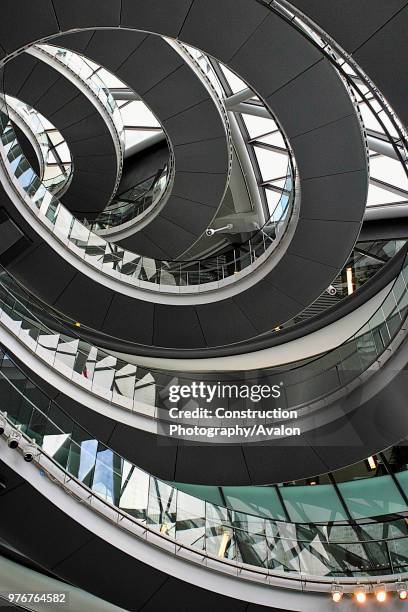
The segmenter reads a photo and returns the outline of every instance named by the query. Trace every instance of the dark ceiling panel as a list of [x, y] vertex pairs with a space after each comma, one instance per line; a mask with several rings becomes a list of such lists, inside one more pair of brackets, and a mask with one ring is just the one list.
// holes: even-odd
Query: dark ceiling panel
[[321, 0], [291, 0], [292, 5], [298, 8], [326, 31], [342, 46], [351, 53], [380, 29], [396, 13], [407, 4], [407, 0], [337, 0], [333, 1]]
[[141, 343], [149, 345], [152, 343], [153, 329], [153, 319], [154, 309], [153, 305], [146, 301], [136, 300], [119, 294], [115, 294], [107, 312], [102, 328], [102, 332], [118, 337], [127, 337], [140, 338]]
[[164, 2], [161, 0], [150, 0], [147, 2], [136, 2], [133, 0], [122, 0], [121, 26], [133, 28], [166, 35], [176, 37], [187, 15], [193, 0], [167, 0]]
[[[195, 0], [192, 5], [179, 36], [181, 40], [207, 52], [216, 57], [225, 61], [235, 54], [243, 44], [268, 15], [268, 10], [259, 3], [242, 0], [224, 0], [220, 2], [216, 0]], [[219, 35], [223, 31], [226, 35]]]
[[110, 26], [118, 26], [120, 20], [121, 0], [98, 0], [96, 5], [94, 0], [70, 0], [67, 2], [64, 0], [53, 0], [53, 3], [60, 27], [62, 31], [79, 28]]
[[[251, 86], [262, 95], [265, 99], [281, 87], [289, 82], [315, 63], [323, 56], [317, 49], [290, 25], [286, 23], [283, 19], [272, 12], [246, 43], [242, 46], [229, 63], [230, 67], [234, 70]], [[268, 69], [264, 70], [267, 64]]]
[[238, 340], [257, 335], [257, 330], [252, 322], [251, 317], [246, 316], [244, 312], [237, 303], [231, 300], [224, 300], [210, 304], [198, 305], [196, 309], [206, 341], [209, 346], [213, 346], [229, 344]]
[[157, 346], [190, 347], [198, 346], [202, 347], [206, 344], [195, 308], [192, 306], [184, 306], [180, 307], [160, 304], [155, 304], [153, 344]]
[[21, 0], [17, 6], [15, 0], [2, 0], [1, 7], [0, 34], [0, 42], [3, 48], [9, 53], [13, 52], [19, 48], [45, 37], [59, 32], [59, 26], [56, 20], [51, 0]]

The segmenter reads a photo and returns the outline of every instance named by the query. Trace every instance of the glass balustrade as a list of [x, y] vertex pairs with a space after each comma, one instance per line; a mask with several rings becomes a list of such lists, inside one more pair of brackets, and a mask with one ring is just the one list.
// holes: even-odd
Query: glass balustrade
[[98, 74], [97, 71], [99, 67], [89, 60], [69, 50], [51, 45], [44, 44], [34, 46], [40, 52], [53, 58], [67, 68], [79, 79], [85, 83], [92, 91], [108, 112], [108, 115], [112, 120], [119, 138], [121, 148], [123, 154], [125, 145], [125, 136], [124, 127], [120, 110], [116, 102], [109, 89]]
[[[91, 507], [95, 498], [114, 508], [118, 515], [114, 519], [124, 527], [123, 517], [127, 517], [178, 546], [198, 553], [200, 562], [203, 555], [234, 564], [266, 569], [285, 574], [301, 573], [320, 576], [358, 576], [405, 572], [408, 565], [408, 526], [404, 515], [408, 510], [406, 503], [390, 475], [367, 480], [376, 485], [376, 499], [385, 498], [381, 507], [390, 510], [390, 516], [374, 520], [321, 521], [315, 524], [272, 519], [268, 513], [268, 502], [264, 503], [265, 512], [258, 514], [242, 511], [207, 501], [184, 492], [142, 470], [96, 439], [76, 422], [28, 378], [6, 353], [0, 352], [0, 365], [1, 408], [7, 413], [7, 419], [23, 436], [36, 443], [42, 452], [70, 477], [64, 480], [66, 488], [73, 484], [71, 477], [91, 494], [86, 498]], [[326, 507], [329, 497], [324, 486], [308, 487], [307, 505]], [[358, 498], [362, 487], [367, 488], [366, 480], [343, 483], [344, 495]], [[294, 485], [285, 490], [291, 493], [292, 504], [306, 497], [300, 486], [298, 496]], [[399, 480], [406, 492], [406, 478]], [[390, 487], [395, 489], [391, 500]], [[286, 508], [290, 500], [286, 495]]]
[[[210, 381], [212, 375], [205, 374], [167, 373], [126, 362], [82, 340], [76, 332], [73, 324], [67, 326], [67, 321], [49, 312], [17, 283], [4, 269], [0, 276], [0, 322], [28, 348], [49, 365], [76, 384], [123, 408], [166, 422], [168, 418], [168, 408], [176, 406], [183, 409], [183, 399], [173, 405], [169, 400], [169, 386], [175, 384], [189, 384], [193, 382]], [[382, 355], [397, 335], [406, 319], [408, 303], [408, 260], [405, 258], [399, 273], [393, 282], [381, 304], [362, 327], [340, 346], [322, 355], [308, 359], [257, 372], [245, 377], [245, 384], [281, 384], [282, 394], [278, 405], [283, 409], [308, 410], [313, 404], [341, 390], [367, 372]], [[217, 372], [217, 380], [224, 379], [239, 385], [238, 374], [232, 382], [229, 377]], [[257, 406], [260, 411], [271, 406], [268, 400], [261, 400]], [[225, 400], [225, 407], [233, 407], [232, 403]]]
[[173, 172], [173, 157], [171, 153], [171, 159], [168, 166], [160, 170], [155, 174], [140, 182], [113, 199], [113, 200], [105, 210], [98, 214], [95, 220], [91, 221], [84, 220], [84, 225], [91, 231], [97, 233], [101, 231], [105, 232], [123, 225], [139, 218], [144, 218], [147, 213], [154, 209], [158, 203], [163, 201], [163, 197], [168, 188], [168, 181]]
[[[69, 154], [70, 161], [67, 163], [58, 163], [55, 153], [53, 145], [44, 126], [44, 119], [40, 113], [30, 106], [19, 100], [10, 96], [6, 96], [7, 105], [16, 113], [25, 124], [38, 145], [41, 157], [40, 163], [41, 167], [41, 178], [44, 185], [53, 195], [61, 195], [62, 191], [66, 191], [72, 179], [73, 165]], [[66, 144], [61, 134], [59, 134], [58, 145]]]
[[0, 115], [0, 138], [3, 149], [3, 160], [10, 179], [17, 185], [26, 204], [31, 207], [51, 232], [84, 262], [109, 276], [144, 289], [172, 293], [184, 293], [215, 290], [222, 286], [236, 281], [252, 271], [269, 256], [285, 232], [291, 217], [294, 194], [292, 171], [289, 165], [281, 197], [267, 223], [247, 241], [236, 247], [230, 247], [221, 255], [195, 261], [163, 261], [141, 256], [106, 240], [89, 229], [81, 222], [76, 219], [46, 187], [31, 168], [22, 151], [3, 105], [3, 111]]

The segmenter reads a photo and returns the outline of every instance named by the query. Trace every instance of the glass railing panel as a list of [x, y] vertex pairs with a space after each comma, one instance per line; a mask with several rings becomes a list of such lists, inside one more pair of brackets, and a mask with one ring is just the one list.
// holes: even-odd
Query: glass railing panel
[[75, 360], [73, 369], [72, 380], [77, 383], [90, 388], [92, 383], [93, 367], [93, 363], [90, 359], [90, 352], [93, 348], [85, 342], [79, 341], [79, 348], [75, 356]]
[[156, 403], [156, 385], [155, 380], [152, 374], [149, 373], [139, 379], [135, 386], [133, 398], [135, 404], [139, 403], [154, 407]]
[[176, 489], [165, 483], [151, 476], [150, 481], [148, 506], [146, 516], [147, 523], [150, 527], [155, 529], [164, 533], [173, 528], [176, 520], [177, 508], [177, 494]]
[[222, 558], [233, 560], [237, 559], [237, 542], [234, 531], [235, 531], [231, 526], [231, 513], [225, 508], [218, 507], [206, 502], [206, 530], [205, 541], [207, 553]]
[[391, 573], [404, 573], [408, 571], [408, 538], [400, 538], [402, 539], [392, 540], [386, 543], [388, 555], [390, 559]]
[[81, 431], [79, 427], [75, 425], [71, 435], [71, 442], [69, 452], [67, 470], [76, 478], [90, 488], [91, 488], [96, 459], [98, 445], [98, 441], [93, 439], [85, 432]]
[[42, 335], [43, 331], [41, 324], [35, 321], [31, 321], [27, 318], [22, 320], [21, 326], [18, 335], [19, 339], [24, 343], [27, 348], [36, 353], [39, 343], [40, 336]]
[[122, 466], [120, 496], [118, 506], [133, 516], [140, 519], [145, 520], [147, 515], [149, 500], [149, 494], [150, 476], [145, 472], [141, 470], [127, 461], [123, 460]]
[[208, 554], [222, 559], [235, 560], [237, 555], [236, 544], [236, 540], [234, 535], [234, 531], [230, 526], [212, 521], [207, 521], [205, 539], [205, 549]]
[[384, 320], [388, 323], [391, 318], [396, 314], [398, 314], [398, 305], [394, 293], [393, 289], [391, 289], [387, 296], [382, 304], [382, 309]]
[[[41, 429], [41, 434], [42, 440], [41, 445], [44, 452], [51, 457], [65, 470], [69, 463], [71, 441], [72, 421], [57, 405], [52, 402], [49, 405], [47, 413], [47, 425]], [[37, 420], [30, 424], [31, 428], [34, 423], [37, 427]]]
[[[311, 366], [310, 371], [307, 366], [299, 373], [300, 381], [290, 384], [285, 383], [284, 389], [287, 406], [292, 407], [307, 403], [312, 400], [325, 395], [334, 389], [338, 387], [341, 381], [337, 367], [333, 366], [328, 369], [324, 369], [320, 372], [315, 372]], [[282, 376], [283, 380], [285, 380], [285, 376]], [[293, 375], [291, 379], [293, 382]]]
[[269, 554], [268, 543], [265, 535], [244, 531], [246, 530], [234, 529], [235, 537], [237, 561], [251, 565], [265, 568], [269, 567]]
[[133, 400], [135, 385], [136, 387], [137, 375], [136, 377], [137, 370], [136, 366], [118, 360], [114, 373], [113, 388], [113, 392], [114, 396], [122, 396]]
[[287, 572], [297, 572], [301, 571], [299, 556], [299, 546], [297, 540], [296, 526], [290, 523], [266, 521], [265, 526], [266, 539], [268, 552], [268, 567], [276, 571]]
[[79, 345], [79, 340], [62, 334], [60, 334], [58, 345], [56, 351], [54, 366], [60, 371], [70, 378], [72, 377]]
[[26, 379], [18, 380], [15, 379], [8, 394], [6, 394], [5, 399], [7, 399], [7, 417], [17, 428], [26, 433], [29, 421], [33, 412], [33, 405], [26, 399], [24, 395], [26, 383]]
[[[363, 340], [353, 338], [352, 340], [341, 346], [338, 349], [340, 356], [339, 362], [337, 367], [342, 385], [346, 385], [360, 375], [364, 370], [364, 363], [361, 357], [358, 349], [359, 345], [363, 346]], [[366, 342], [370, 342], [369, 336], [366, 334], [365, 338]]]
[[95, 459], [95, 463], [91, 489], [101, 497], [110, 503], [117, 506], [119, 503], [120, 497], [121, 475], [121, 462], [119, 456], [103, 444], [99, 443]]
[[58, 213], [57, 218], [56, 216], [54, 227], [54, 231], [61, 239], [66, 240], [70, 236], [74, 220], [71, 214], [67, 209], [61, 208]]
[[90, 236], [90, 231], [85, 228], [79, 221], [75, 219], [72, 225], [71, 231], [69, 237], [71, 242], [79, 248], [84, 251], [87, 247]]
[[398, 303], [398, 309], [400, 313], [402, 319], [405, 319], [407, 315], [408, 305], [408, 292], [406, 284], [402, 272], [394, 283], [394, 294]]
[[[30, 380], [26, 379], [26, 384], [24, 390], [23, 388], [25, 398], [30, 402], [33, 408], [37, 411], [41, 411], [48, 415], [49, 413], [50, 402], [50, 398], [38, 387], [33, 383]], [[30, 419], [25, 423], [29, 424]]]
[[203, 550], [205, 549], [205, 534], [206, 530], [205, 507], [205, 501], [177, 490], [177, 520], [175, 537], [179, 542], [189, 546], [193, 546]]
[[404, 501], [397, 488], [391, 479], [386, 476], [381, 476], [376, 478], [368, 478], [349, 482], [339, 483], [338, 487], [352, 517], [358, 519], [407, 511], [408, 509]]

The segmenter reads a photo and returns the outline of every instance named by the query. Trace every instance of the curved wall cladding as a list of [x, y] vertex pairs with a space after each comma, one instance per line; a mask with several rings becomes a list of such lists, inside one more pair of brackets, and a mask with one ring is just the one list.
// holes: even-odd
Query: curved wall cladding
[[15, 58], [4, 69], [4, 91], [8, 94], [14, 96], [33, 107], [52, 123], [61, 133], [69, 146], [74, 166], [73, 177], [69, 188], [62, 199], [65, 206], [80, 218], [102, 211], [112, 195], [115, 185], [119, 162], [111, 134], [105, 121], [92, 103], [75, 85], [44, 62], [24, 53]]
[[[47, 245], [37, 242], [33, 252], [13, 263], [10, 269], [25, 285], [43, 299], [79, 321], [113, 336], [156, 348], [190, 349], [226, 345], [257, 336], [289, 319], [311, 303], [327, 288], [346, 260], [360, 231], [367, 193], [367, 162], [361, 128], [353, 104], [335, 70], [321, 52], [280, 17], [259, 3], [246, 0], [227, 0], [222, 3], [207, 0], [135, 3], [124, 0], [121, 15], [121, 26], [174, 36], [215, 56], [240, 74], [272, 108], [289, 137], [297, 161], [301, 194], [300, 215], [295, 233], [286, 253], [268, 275], [254, 287], [228, 299], [198, 306], [164, 305], [129, 298], [113, 291], [75, 271]], [[92, 2], [54, 3], [58, 25], [50, 4], [44, 1], [36, 5], [34, 21], [31, 7], [27, 7], [27, 22], [20, 27], [24, 34], [11, 36], [0, 23], [0, 42], [8, 52], [22, 44], [62, 29], [117, 25], [120, 3], [98, 6], [97, 23], [90, 18], [96, 5]], [[173, 72], [169, 69], [168, 48], [162, 82], [152, 82], [152, 71], [146, 71], [147, 59], [152, 57], [161, 67], [163, 59], [155, 35], [120, 31], [128, 42], [128, 59], [114, 56], [107, 67], [118, 72], [125, 82], [143, 73], [146, 80], [142, 94], [151, 107], [163, 105], [164, 81], [171, 90], [178, 71], [184, 70], [179, 57], [174, 57]], [[102, 49], [102, 30], [89, 38], [89, 33], [72, 34], [78, 46], [86, 44], [84, 53], [106, 65], [107, 48]], [[192, 121], [197, 123], [197, 112], [207, 105], [193, 88], [185, 108]], [[180, 145], [185, 137], [179, 120], [185, 113], [170, 115], [166, 128], [172, 140], [170, 128], [175, 134], [174, 146]], [[158, 220], [161, 235], [165, 233], [171, 245], [170, 228]], [[8, 0], [4, 9], [12, 24], [14, 7]], [[208, 134], [207, 126], [197, 126], [197, 141]], [[49, 18], [41, 17], [41, 29], [37, 31], [35, 24], [43, 11], [49, 11]], [[40, 278], [47, 267], [47, 280]], [[191, 216], [193, 208], [187, 208], [185, 214]], [[218, 134], [210, 132], [215, 141]], [[67, 44], [69, 34], [62, 39]]]
[[86, 33], [87, 37], [75, 35], [66, 35], [53, 41], [86, 56], [109, 70], [136, 92], [155, 114], [162, 124], [174, 153], [175, 173], [171, 193], [162, 211], [146, 226], [131, 238], [132, 250], [150, 257], [169, 259], [177, 257], [197, 240], [209, 225], [221, 203], [229, 178], [229, 143], [222, 117], [208, 89], [178, 53], [159, 37], [140, 32], [106, 30]]

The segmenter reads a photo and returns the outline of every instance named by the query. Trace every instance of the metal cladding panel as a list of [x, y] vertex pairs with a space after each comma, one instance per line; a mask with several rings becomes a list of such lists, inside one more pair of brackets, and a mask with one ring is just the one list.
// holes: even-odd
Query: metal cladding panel
[[190, 200], [173, 196], [168, 205], [162, 211], [161, 217], [169, 220], [192, 233], [196, 232], [197, 223], [201, 223], [202, 227], [206, 227], [208, 222], [208, 210], [207, 206], [201, 204]]
[[235, 301], [229, 300], [226, 300], [203, 306], [197, 306], [196, 309], [204, 335], [208, 344], [215, 346], [228, 344], [237, 340], [257, 335], [257, 329], [250, 318], [245, 313]]
[[158, 251], [156, 245], [167, 253], [167, 259], [174, 259], [189, 247], [197, 239], [197, 235], [172, 222], [171, 218], [167, 219], [159, 215], [144, 229], [143, 234], [151, 240], [153, 249], [149, 252], [142, 248], [143, 243], [139, 244], [137, 232], [132, 238], [132, 243], [136, 252], [142, 253], [146, 256], [154, 257], [153, 250], [156, 254]]
[[[187, 109], [209, 99], [209, 93], [200, 80], [189, 66], [185, 64], [169, 74], [144, 94], [144, 99], [149, 106], [155, 109], [156, 114], [160, 118], [162, 122], [171, 117], [181, 114]], [[213, 112], [217, 112], [215, 105]]]
[[[275, 274], [267, 279], [270, 284], [280, 290], [284, 294], [301, 303], [305, 306], [311, 304], [312, 282], [314, 291], [318, 288], [318, 296], [328, 287], [327, 279], [333, 280], [337, 272], [337, 269], [328, 265], [289, 253], [285, 256], [285, 262], [279, 269], [275, 269]], [[287, 310], [285, 321], [291, 319], [290, 310]], [[316, 236], [317, 241], [320, 238]]]
[[284, 116], [284, 130], [289, 139], [310, 131], [348, 116], [355, 116], [355, 111], [350, 102], [350, 97], [345, 85], [342, 88], [338, 73], [327, 59], [322, 59], [285, 85], [272, 95], [267, 98], [266, 102], [278, 117]]
[[[304, 306], [300, 301], [295, 291], [295, 297], [291, 297], [266, 281], [261, 281], [249, 291], [236, 295], [233, 299], [250, 319], [252, 323], [260, 333], [266, 330], [270, 330], [284, 320], [288, 312], [303, 310]], [[273, 304], [273, 312], [271, 307]]]
[[2, 0], [1, 6], [2, 14], [0, 24], [0, 43], [2, 47], [7, 53], [11, 53], [24, 46], [37, 41], [42, 38], [53, 35], [58, 33], [60, 28], [55, 15], [53, 7], [52, 0], [23, 0], [18, 4], [12, 0]]
[[179, 347], [186, 346], [198, 346], [202, 347], [206, 346], [206, 342], [197, 314], [196, 309], [192, 306], [185, 306], [177, 307], [166, 305], [156, 304], [154, 310], [154, 327], [153, 344], [156, 346], [175, 346]]
[[115, 294], [111, 303], [108, 309], [101, 329], [103, 333], [110, 334], [121, 337], [125, 337], [130, 332], [133, 337], [138, 337], [143, 344], [150, 345], [152, 342], [154, 314], [154, 310], [148, 302], [137, 302], [119, 294]]
[[382, 93], [405, 126], [405, 128], [408, 124], [407, 96], [408, 80], [404, 60], [408, 52], [408, 39], [407, 35], [408, 25], [408, 5], [375, 34], [353, 54], [355, 59], [367, 73]]
[[224, 142], [225, 144], [225, 135], [213, 140], [209, 140], [204, 143], [197, 142], [175, 145], [174, 149], [177, 160], [177, 164], [179, 172], [202, 172], [203, 170], [210, 173], [224, 173], [226, 160]]
[[216, 0], [194, 0], [179, 35], [180, 40], [193, 45], [224, 61], [228, 61], [243, 46], [246, 41], [268, 16], [268, 10], [259, 3], [242, 0], [224, 0], [220, 2]]
[[[299, 222], [287, 253], [315, 261], [336, 269], [344, 264], [344, 252], [352, 253], [354, 245], [354, 234], [359, 231], [360, 223], [341, 221], [306, 219], [302, 218]], [[307, 261], [305, 261], [305, 268], [307, 265]]]
[[[344, 174], [332, 175], [306, 179], [301, 182], [301, 189], [303, 204], [300, 208], [300, 219], [313, 219], [361, 222], [361, 206], [364, 201], [367, 188], [367, 175], [365, 170], [361, 170], [353, 172], [348, 175], [346, 181]], [[321, 206], [321, 200], [325, 200], [325, 205]]]
[[51, 247], [44, 243], [38, 242], [31, 250], [15, 261], [10, 263], [8, 267], [12, 275], [16, 277], [31, 292], [50, 304], [52, 304], [59, 295], [78, 273], [75, 269], [68, 265], [60, 258], [55, 253]]
[[176, 472], [176, 482], [188, 482], [198, 484], [218, 484], [231, 482], [231, 477], [234, 485], [245, 485], [250, 483], [251, 479], [245, 461], [242, 449], [239, 445], [228, 448], [222, 445], [217, 444], [204, 446], [190, 444], [184, 445], [180, 445], [178, 449]]
[[291, 4], [313, 20], [336, 40], [342, 46], [351, 53], [371, 37], [400, 10], [407, 4], [406, 0], [359, 0], [330, 0], [291, 0]]
[[[1, 495], [2, 519], [0, 527], [0, 536], [18, 550], [33, 558], [42, 565], [51, 568], [84, 545], [92, 538], [92, 534], [75, 522], [67, 519], [67, 515], [56, 507], [49, 501], [24, 481], [20, 478], [20, 484], [14, 488], [6, 489]], [[28, 506], [30, 517], [27, 521], [27, 512]], [[2, 464], [0, 469], [4, 469]]]
[[[105, 288], [94, 282], [90, 293], [89, 279], [81, 274], [77, 274], [74, 278], [59, 295], [54, 304], [57, 310], [61, 312], [71, 312], [76, 320], [83, 324], [100, 328], [104, 320], [112, 298], [112, 292], [107, 292]], [[81, 300], [81, 296], [85, 296], [87, 291], [90, 299], [85, 299]], [[80, 307], [77, 306], [80, 299], [82, 303]]]
[[73, 29], [81, 28], [111, 26], [119, 26], [120, 22], [121, 0], [81, 0], [70, 0], [67, 2], [64, 0], [52, 0], [55, 12], [61, 31], [65, 31]]
[[177, 37], [178, 34], [187, 16], [192, 4], [192, 0], [167, 0], [164, 2], [161, 0], [152, 0], [137, 2], [133, 0], [122, 0], [121, 24], [122, 28], [133, 28], [161, 34], [168, 36]]
[[247, 41], [241, 46], [239, 50], [227, 64], [265, 99], [323, 58], [321, 51], [281, 18], [274, 13], [270, 13], [268, 17]]

